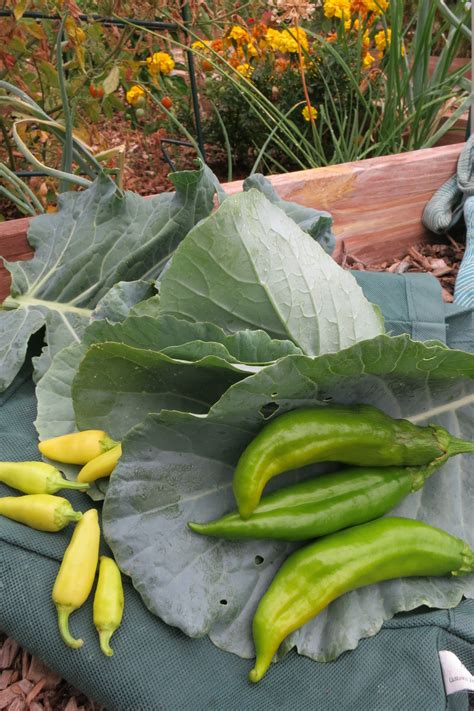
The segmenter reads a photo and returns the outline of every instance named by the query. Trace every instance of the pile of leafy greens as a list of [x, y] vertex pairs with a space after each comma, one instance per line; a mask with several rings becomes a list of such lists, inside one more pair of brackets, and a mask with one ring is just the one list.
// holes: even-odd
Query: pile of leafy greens
[[[90, 492], [96, 498], [104, 498], [103, 531], [122, 570], [130, 577], [149, 609], [190, 636], [208, 635], [217, 646], [245, 657], [253, 656], [251, 622], [257, 603], [282, 561], [298, 544], [275, 541], [223, 541], [192, 534], [187, 521], [207, 521], [235, 508], [231, 488], [233, 471], [241, 452], [269, 419], [285, 411], [331, 402], [373, 404], [393, 416], [440, 423], [458, 437], [474, 439], [474, 356], [434, 342], [415, 342], [407, 336], [386, 336], [378, 309], [368, 302], [352, 275], [339, 267], [330, 256], [333, 245], [330, 215], [281, 200], [261, 175], [244, 181], [244, 192], [227, 198], [211, 173], [204, 167], [172, 176], [177, 191], [148, 200], [118, 190], [103, 176], [87, 191], [63, 196], [59, 212], [32, 221], [28, 238], [37, 251], [30, 262], [7, 265], [13, 276], [12, 291], [0, 313], [0, 357], [5, 388], [21, 366], [30, 334], [45, 326], [45, 348], [35, 364], [38, 406], [37, 429], [41, 439], [81, 429], [100, 428], [123, 442], [123, 455], [109, 482], [102, 479]], [[300, 653], [319, 660], [332, 659], [378, 630], [387, 617], [422, 604], [450, 608], [464, 596], [474, 596], [474, 575], [462, 578], [394, 580], [347, 594], [286, 640], [283, 651], [295, 646]], [[453, 458], [394, 512], [426, 521], [474, 543], [471, 514], [472, 490], [468, 456]], [[326, 471], [323, 464], [288, 473], [270, 483], [268, 490]]]

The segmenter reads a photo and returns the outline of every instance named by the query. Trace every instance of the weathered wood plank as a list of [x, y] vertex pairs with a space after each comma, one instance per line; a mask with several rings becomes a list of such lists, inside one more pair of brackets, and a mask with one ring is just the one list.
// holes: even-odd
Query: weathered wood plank
[[[457, 144], [327, 167], [272, 176], [271, 180], [280, 197], [308, 206], [327, 210], [333, 214], [335, 231], [339, 250], [343, 241], [347, 252], [368, 264], [380, 263], [384, 260], [403, 256], [410, 245], [429, 240], [430, 236], [421, 223], [421, 216], [425, 205], [437, 188], [454, 174], [458, 156], [464, 144]], [[225, 185], [226, 192], [233, 193], [241, 191], [241, 181]]]
[[[281, 197], [305, 205], [330, 211], [334, 218], [334, 229], [340, 250], [343, 241], [347, 252], [368, 264], [403, 256], [409, 246], [429, 239], [429, 235], [421, 224], [421, 216], [424, 206], [437, 188], [455, 172], [457, 158], [464, 144], [445, 146], [333, 166], [271, 176], [270, 180]], [[8, 260], [29, 259], [31, 252], [26, 237], [30, 217], [0, 223], [0, 255]], [[0, 303], [8, 293], [10, 281], [8, 272], [0, 266]], [[241, 190], [241, 180], [224, 185], [227, 192], [232, 194]]]

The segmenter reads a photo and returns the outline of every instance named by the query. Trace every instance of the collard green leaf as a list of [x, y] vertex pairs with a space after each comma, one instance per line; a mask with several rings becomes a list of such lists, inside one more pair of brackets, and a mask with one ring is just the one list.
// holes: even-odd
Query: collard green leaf
[[160, 281], [160, 308], [163, 313], [169, 313], [196, 321], [210, 321], [230, 332], [251, 328], [264, 330], [273, 338], [293, 341], [305, 354], [312, 355], [336, 351], [379, 334], [382, 330], [380, 319], [351, 274], [341, 269], [308, 234], [304, 232], [280, 209], [255, 190], [228, 197], [217, 211], [194, 228], [176, 251], [169, 267]]
[[77, 425], [79, 429], [104, 429], [115, 439], [122, 439], [129, 429], [141, 421], [148, 412], [157, 412], [164, 408], [200, 413], [205, 413], [232, 384], [248, 375], [250, 366], [229, 363], [220, 357], [208, 356], [194, 363], [174, 360], [160, 352], [135, 348], [119, 343], [98, 343], [90, 347], [81, 362], [73, 383], [72, 392]]
[[332, 216], [328, 212], [319, 210], [281, 199], [269, 180], [260, 174], [254, 174], [243, 181], [243, 190], [247, 191], [254, 188], [263, 193], [268, 200], [279, 207], [291, 218], [298, 224], [301, 229], [309, 233], [323, 248], [328, 254], [332, 254], [335, 246], [335, 237], [332, 231]]
[[19, 370], [25, 358], [28, 345], [29, 338], [44, 325], [44, 319], [42, 313], [35, 309], [18, 311], [0, 311], [0, 392], [4, 391], [10, 384]]
[[132, 308], [143, 302], [156, 297], [155, 289], [152, 283], [141, 280], [127, 282], [119, 282], [112, 287], [99, 302], [93, 312], [92, 318], [97, 319], [107, 319], [113, 322], [122, 322], [129, 314]]
[[[41, 311], [46, 327], [47, 348], [38, 365], [38, 375], [42, 375], [56, 352], [67, 345], [79, 341], [95, 307], [111, 288], [120, 281], [153, 280], [160, 273], [172, 252], [194, 224], [210, 213], [213, 206], [214, 189], [206, 173], [202, 170], [172, 174], [171, 179], [176, 187], [176, 193], [166, 193], [147, 200], [141, 196], [130, 192], [121, 193], [111, 181], [102, 175], [84, 192], [70, 192], [60, 196], [60, 208], [57, 213], [40, 215], [31, 222], [27, 238], [35, 251], [34, 258], [28, 261], [5, 263], [12, 276], [11, 295], [4, 301], [4, 308], [16, 310], [24, 314], [32, 309]], [[17, 327], [17, 334], [5, 357], [5, 371], [11, 380], [22, 364], [25, 329]], [[2, 314], [0, 325], [2, 334], [7, 331], [11, 318]], [[33, 317], [22, 316], [23, 320], [31, 324]]]
[[[124, 454], [112, 478], [104, 506], [104, 533], [122, 570], [130, 576], [150, 610], [191, 636], [207, 635], [219, 647], [245, 657], [252, 657], [251, 620], [259, 600], [280, 565], [295, 545], [274, 541], [227, 541], [195, 535], [187, 527], [187, 521], [207, 521], [235, 508], [232, 492], [232, 475], [239, 455], [263, 425], [271, 404], [276, 413], [327, 402], [373, 404], [394, 417], [408, 417], [420, 423], [438, 422], [456, 436], [474, 440], [474, 355], [450, 350], [438, 342], [416, 343], [407, 336], [380, 336], [339, 352], [318, 357], [288, 356], [229, 388], [205, 417], [163, 410], [159, 415], [150, 414], [124, 440]], [[283, 649], [295, 646], [300, 653], [319, 660], [328, 660], [357, 645], [360, 638], [376, 634], [383, 621], [399, 611], [412, 609], [420, 605], [452, 607], [464, 596], [474, 597], [474, 574], [466, 577], [394, 580], [346, 594], [289, 638]], [[427, 481], [423, 489], [409, 496], [392, 514], [421, 519], [462, 538], [474, 547], [472, 519], [473, 486], [472, 471], [473, 454], [453, 457]], [[320, 471], [318, 466], [277, 476], [268, 488], [277, 488]]]
[[155, 295], [136, 304], [130, 311], [130, 315], [139, 316], [146, 316], [157, 317], [159, 314], [159, 307], [160, 299], [159, 294], [155, 294]]
[[[244, 330], [232, 335], [227, 335], [222, 328], [206, 322], [199, 323], [183, 320], [170, 315], [156, 317], [132, 315], [120, 324], [112, 324], [106, 321], [101, 321], [91, 324], [84, 335], [84, 342], [91, 344], [105, 341], [122, 343], [135, 347], [159, 351], [172, 347], [183, 346], [196, 341], [212, 344], [223, 344], [229, 355], [229, 359], [243, 363], [269, 363], [285, 355], [302, 352], [291, 341], [273, 340], [263, 331]], [[182, 350], [180, 357], [190, 360], [196, 359]]]

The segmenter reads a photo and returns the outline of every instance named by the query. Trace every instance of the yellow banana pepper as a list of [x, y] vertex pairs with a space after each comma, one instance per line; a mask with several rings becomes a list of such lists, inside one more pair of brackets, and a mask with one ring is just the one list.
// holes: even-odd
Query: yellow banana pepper
[[83, 515], [79, 512], [74, 511], [69, 501], [64, 498], [46, 494], [29, 494], [31, 495], [0, 497], [0, 514], [4, 516], [38, 530], [52, 532], [56, 532], [62, 529], [72, 521], [79, 521]]
[[87, 599], [93, 586], [98, 560], [100, 532], [97, 509], [88, 509], [76, 526], [69, 544], [65, 552], [52, 592], [52, 598], [57, 608], [59, 631], [64, 642], [71, 648], [80, 648], [83, 644], [83, 639], [74, 639], [70, 633], [68, 623], [70, 614], [81, 606]]
[[39, 449], [42, 454], [48, 458], [60, 462], [74, 464], [85, 464], [94, 458], [102, 454], [118, 444], [117, 442], [110, 438], [105, 431], [97, 430], [84, 430], [84, 431], [68, 434], [39, 442]]
[[122, 453], [122, 448], [120, 443], [118, 445], [88, 462], [80, 471], [77, 477], [77, 482], [91, 482], [103, 477], [110, 476], [118, 461]]
[[53, 466], [43, 462], [31, 461], [29, 462], [0, 462], [0, 482], [1, 482], [26, 494], [54, 494], [61, 489], [70, 489], [85, 490], [89, 486], [85, 483], [78, 483], [69, 481], [63, 478], [59, 470]]
[[111, 636], [120, 625], [122, 620], [124, 605], [124, 597], [122, 581], [120, 570], [113, 559], [102, 555], [100, 559], [99, 577], [93, 604], [93, 618], [94, 624], [99, 634], [100, 646], [103, 653], [108, 656], [113, 656], [113, 651], [109, 644]]

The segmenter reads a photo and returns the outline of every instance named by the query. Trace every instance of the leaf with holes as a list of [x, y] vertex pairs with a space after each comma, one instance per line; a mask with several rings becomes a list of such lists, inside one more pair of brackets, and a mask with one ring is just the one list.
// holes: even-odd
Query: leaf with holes
[[[281, 563], [296, 545], [277, 541], [225, 541], [193, 534], [186, 526], [189, 521], [208, 521], [236, 508], [232, 492], [232, 474], [240, 454], [270, 416], [299, 408], [331, 402], [373, 404], [394, 417], [408, 417], [417, 423], [438, 422], [459, 438], [474, 439], [474, 355], [449, 349], [436, 342], [418, 343], [405, 336], [380, 336], [336, 353], [313, 358], [291, 354], [229, 388], [206, 416], [166, 411], [150, 415], [125, 437], [123, 457], [111, 479], [104, 507], [104, 533], [120, 566], [132, 579], [149, 610], [194, 638], [207, 634], [218, 647], [245, 657], [253, 656], [251, 621], [258, 602]], [[456, 578], [394, 580], [346, 594], [289, 638], [283, 649], [295, 646], [300, 653], [319, 660], [333, 659], [344, 651], [356, 647], [360, 639], [377, 633], [384, 621], [399, 611], [413, 609], [421, 604], [447, 608], [455, 606], [463, 596], [474, 597], [474, 575]], [[474, 547], [473, 508], [474, 504], [473, 455], [454, 456], [428, 480], [423, 490], [411, 495], [392, 513], [424, 520], [462, 538]], [[270, 482], [267, 491], [321, 472], [321, 465], [283, 474]]]

